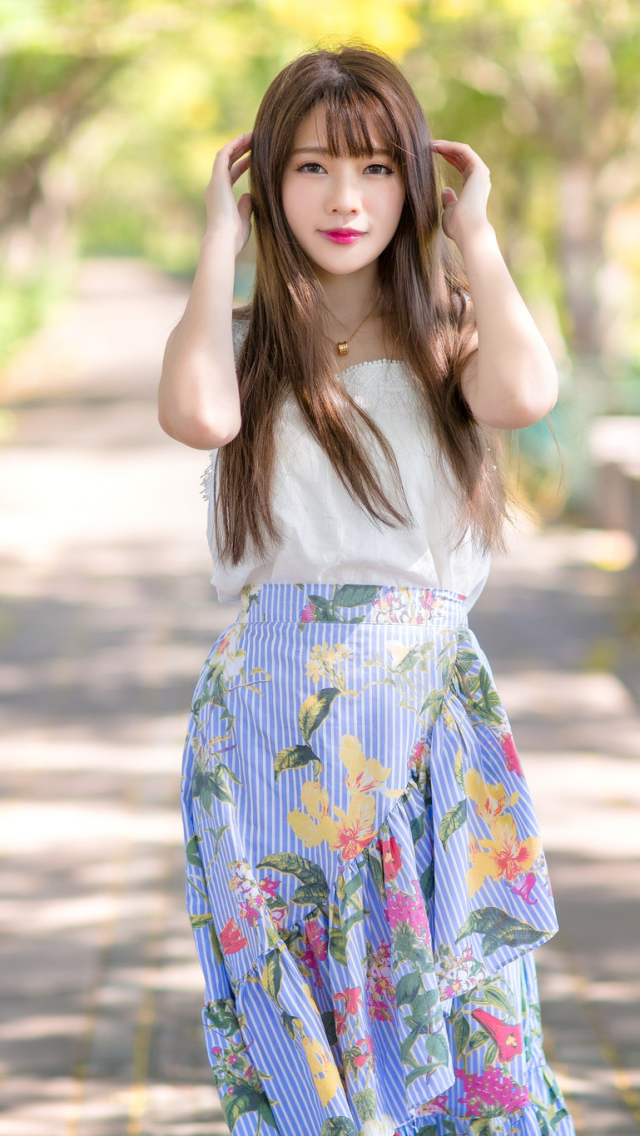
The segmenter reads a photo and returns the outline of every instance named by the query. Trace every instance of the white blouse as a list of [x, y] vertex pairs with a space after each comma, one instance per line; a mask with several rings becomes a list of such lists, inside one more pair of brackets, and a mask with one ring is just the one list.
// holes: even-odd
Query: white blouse
[[[481, 550], [468, 532], [458, 550], [452, 551], [449, 531], [455, 519], [456, 501], [452, 478], [443, 474], [436, 461], [436, 443], [403, 363], [384, 359], [347, 366], [340, 377], [347, 390], [375, 421], [394, 451], [414, 523], [411, 527], [392, 528], [378, 524], [351, 499], [325, 454], [309, 430], [293, 397], [286, 400], [277, 427], [277, 445], [272, 494], [273, 518], [284, 539], [263, 561], [248, 551], [242, 563], [225, 569], [219, 561], [213, 525], [218, 450], [211, 451], [211, 463], [203, 482], [208, 504], [208, 538], [215, 566], [211, 580], [220, 601], [238, 600], [242, 585], [270, 582], [343, 584], [360, 583], [449, 589], [466, 597], [470, 609], [482, 591], [489, 572], [490, 554]], [[234, 320], [234, 345], [237, 353], [245, 327]], [[390, 477], [383, 486], [391, 501], [396, 501]], [[385, 469], [383, 456], [375, 468]]]

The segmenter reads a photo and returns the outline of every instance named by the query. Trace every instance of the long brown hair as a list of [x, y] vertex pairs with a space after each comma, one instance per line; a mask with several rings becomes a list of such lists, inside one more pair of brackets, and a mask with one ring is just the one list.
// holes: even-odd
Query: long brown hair
[[[323, 289], [306, 256], [290, 230], [282, 207], [281, 184], [297, 130], [304, 117], [319, 104], [326, 112], [327, 146], [331, 155], [372, 156], [373, 149], [367, 121], [372, 122], [403, 179], [406, 197], [397, 230], [379, 259], [380, 309], [386, 340], [407, 365], [434, 430], [443, 469], [448, 465], [459, 500], [455, 547], [469, 528], [483, 548], [500, 547], [508, 492], [498, 456], [498, 433], [477, 423], [462, 393], [461, 372], [471, 357], [469, 341], [476, 324], [467, 309], [465, 276], [441, 229], [441, 189], [430, 146], [430, 134], [418, 100], [399, 67], [384, 54], [365, 47], [346, 45], [335, 51], [317, 50], [295, 59], [276, 76], [265, 93], [255, 121], [249, 171], [257, 254], [251, 304], [233, 314], [249, 323], [237, 363], [242, 420], [239, 434], [219, 452], [215, 517], [216, 544], [222, 562], [237, 565], [245, 556], [249, 539], [257, 556], [266, 556], [269, 544], [282, 541], [271, 512], [270, 494], [275, 454], [274, 428], [283, 400], [292, 394], [306, 422], [350, 496], [378, 524], [398, 528], [412, 523], [395, 456], [382, 432], [345, 389], [334, 371], [333, 350], [324, 335]], [[400, 502], [389, 499], [375, 470], [376, 441], [387, 463], [385, 478], [396, 490]]]

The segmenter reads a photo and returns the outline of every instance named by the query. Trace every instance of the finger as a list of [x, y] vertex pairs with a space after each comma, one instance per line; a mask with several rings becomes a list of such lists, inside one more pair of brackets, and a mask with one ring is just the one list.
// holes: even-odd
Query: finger
[[431, 142], [431, 148], [437, 152], [462, 173], [474, 166], [479, 166], [483, 164], [482, 160], [479, 156], [468, 144], [451, 142], [446, 140], [435, 140]]
[[452, 187], [446, 187], [442, 193], [442, 202], [445, 209], [449, 206], [455, 204], [458, 199], [456, 194]]
[[243, 193], [238, 201], [238, 210], [240, 214], [245, 220], [250, 221], [252, 209], [252, 203], [250, 193]]
[[244, 157], [237, 160], [230, 170], [232, 185], [248, 170], [250, 163], [250, 155], [245, 155]]
[[250, 149], [252, 134], [247, 133], [227, 142], [216, 154], [214, 161], [214, 167], [216, 162], [229, 164], [230, 157], [234, 161], [243, 153]]

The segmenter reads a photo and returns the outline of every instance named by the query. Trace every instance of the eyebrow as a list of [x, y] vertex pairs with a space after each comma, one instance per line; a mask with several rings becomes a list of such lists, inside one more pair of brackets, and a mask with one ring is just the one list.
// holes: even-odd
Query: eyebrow
[[[310, 145], [296, 148], [292, 150], [292, 155], [304, 152], [305, 153], [312, 152], [327, 155], [331, 153], [327, 148]], [[373, 148], [372, 154], [377, 155], [385, 155], [390, 157], [390, 150], [379, 148]]]

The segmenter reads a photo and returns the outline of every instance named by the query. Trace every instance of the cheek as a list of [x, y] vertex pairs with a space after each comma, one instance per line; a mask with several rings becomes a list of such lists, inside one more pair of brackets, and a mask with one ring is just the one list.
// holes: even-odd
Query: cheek
[[282, 203], [285, 216], [292, 230], [296, 232], [309, 214], [309, 194], [305, 192], [305, 184], [301, 181], [296, 181], [285, 176], [282, 185]]

